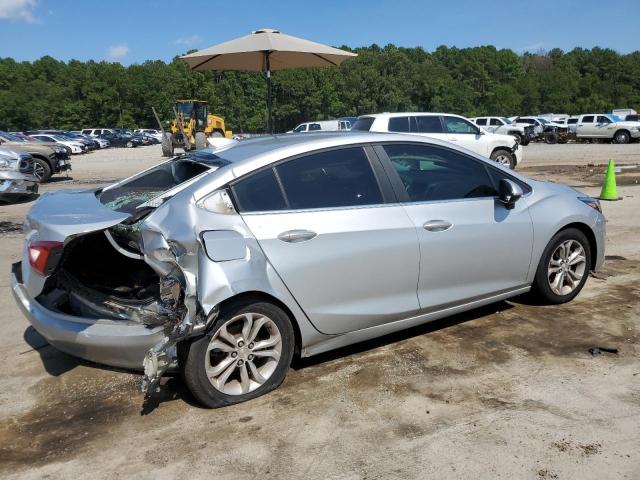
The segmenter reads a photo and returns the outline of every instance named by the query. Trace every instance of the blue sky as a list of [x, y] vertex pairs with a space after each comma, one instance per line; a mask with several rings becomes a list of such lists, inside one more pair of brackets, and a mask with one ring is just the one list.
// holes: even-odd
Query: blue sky
[[566, 50], [577, 46], [588, 48], [595, 46], [608, 47], [625, 54], [640, 47], [637, 33], [640, 28], [640, 0], [618, 0], [614, 3], [600, 0], [535, 0], [379, 1], [375, 0], [255, 1], [105, 0], [0, 0], [0, 57], [12, 57], [18, 60], [34, 60], [46, 54], [65, 61], [73, 58], [118, 61], [127, 64], [153, 59], [167, 60], [190, 49], [202, 48], [246, 34], [259, 27], [274, 27], [289, 34], [332, 45], [367, 46], [374, 43], [382, 46], [391, 43], [401, 46], [420, 46], [430, 51], [440, 45], [464, 47], [492, 44], [499, 48], [510, 48], [518, 52], [546, 50], [557, 47]]

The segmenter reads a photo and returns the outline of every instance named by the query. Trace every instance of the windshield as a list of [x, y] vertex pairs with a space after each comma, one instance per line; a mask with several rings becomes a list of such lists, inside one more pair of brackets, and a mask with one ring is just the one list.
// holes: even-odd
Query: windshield
[[374, 121], [374, 117], [360, 117], [352, 126], [351, 130], [354, 131], [369, 131]]
[[543, 118], [538, 118], [537, 120], [544, 125], [546, 125], [550, 123], [550, 122]]
[[0, 131], [0, 135], [9, 141], [18, 142], [26, 142], [27, 140], [22, 138], [18, 136], [4, 131]]
[[499, 117], [501, 120], [507, 124], [511, 124], [513, 123], [512, 121], [505, 117]]

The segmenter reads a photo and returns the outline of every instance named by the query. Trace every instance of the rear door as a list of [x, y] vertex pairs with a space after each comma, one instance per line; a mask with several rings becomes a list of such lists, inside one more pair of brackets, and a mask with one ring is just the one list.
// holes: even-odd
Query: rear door
[[350, 146], [307, 154], [293, 158], [239, 180], [231, 186], [234, 197], [245, 222], [257, 239], [266, 256], [311, 321], [322, 333], [335, 334], [371, 327], [412, 315], [419, 310], [416, 287], [418, 281], [419, 251], [415, 227], [402, 206], [395, 201], [394, 193], [377, 157], [366, 148]]
[[525, 198], [518, 201], [512, 210], [508, 210], [497, 199], [496, 187], [500, 177], [507, 177], [519, 183], [528, 192], [528, 186], [496, 168], [452, 149], [422, 144], [395, 143], [386, 145], [378, 150], [397, 190], [403, 192], [405, 209], [416, 227], [420, 245], [420, 278], [418, 286], [418, 296], [422, 310], [436, 310], [505, 292], [525, 285], [531, 261], [533, 234], [532, 224]]
[[584, 115], [580, 120], [578, 124], [578, 135], [582, 136], [591, 137], [596, 137], [600, 135], [596, 128], [595, 121], [595, 115]]

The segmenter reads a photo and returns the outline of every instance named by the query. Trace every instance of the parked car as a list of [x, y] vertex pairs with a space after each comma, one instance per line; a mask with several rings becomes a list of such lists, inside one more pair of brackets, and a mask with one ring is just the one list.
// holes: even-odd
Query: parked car
[[38, 178], [41, 183], [47, 182], [52, 175], [62, 173], [71, 170], [71, 164], [65, 147], [51, 142], [30, 141], [24, 138], [4, 131], [0, 131], [0, 146], [11, 148], [11, 149], [25, 152], [31, 155], [34, 160], [34, 175]]
[[133, 133], [145, 134], [145, 135], [153, 137], [157, 139], [159, 143], [162, 141], [162, 132], [158, 130], [152, 129], [136, 129]]
[[533, 138], [535, 138], [534, 129], [532, 125], [515, 125], [512, 121], [505, 117], [475, 117], [469, 119], [477, 125], [481, 127], [488, 132], [500, 134], [510, 135], [516, 139], [518, 143], [524, 146], [528, 145]]
[[89, 149], [91, 150], [95, 150], [103, 148], [107, 148], [102, 146], [101, 142], [107, 142], [103, 140], [96, 137], [92, 137], [88, 135], [84, 135], [79, 132], [73, 131], [65, 131], [64, 135], [72, 139], [82, 140], [90, 144]]
[[567, 143], [568, 139], [568, 131], [567, 127], [555, 122], [552, 122], [544, 118], [531, 116], [523, 116], [519, 117], [514, 117], [512, 120], [515, 125], [530, 125], [534, 127], [534, 132], [538, 138], [542, 139], [546, 144]]
[[43, 141], [55, 143], [66, 146], [70, 148], [73, 155], [79, 154], [86, 153], [88, 150], [87, 146], [82, 143], [78, 141], [74, 141], [59, 135], [34, 133], [30, 133], [29, 135], [34, 138]]
[[571, 116], [567, 118], [557, 123], [558, 123], [564, 127], [566, 127], [569, 135], [571, 137], [575, 137], [576, 132], [577, 130], [578, 116]]
[[409, 133], [426, 136], [454, 143], [493, 160], [513, 169], [522, 161], [522, 153], [518, 143], [512, 136], [488, 133], [483, 131], [477, 126], [467, 119], [458, 115], [439, 113], [385, 113], [372, 115], [361, 116], [351, 130], [357, 131]]
[[142, 145], [142, 140], [139, 138], [124, 134], [116, 133], [110, 134], [103, 134], [99, 137], [108, 141], [112, 147], [124, 147], [131, 148], [136, 147]]
[[0, 147], [0, 202], [5, 203], [11, 203], [25, 196], [38, 193], [38, 179], [33, 174], [33, 157], [28, 153], [4, 147]]
[[286, 133], [305, 133], [321, 131], [329, 131], [346, 130], [350, 130], [352, 126], [350, 122], [346, 120], [328, 120], [324, 121], [307, 122], [300, 124], [293, 129]]
[[57, 143], [68, 142], [79, 144], [84, 147], [82, 153], [86, 153], [89, 151], [99, 148], [99, 145], [92, 139], [87, 139], [83, 137], [77, 137], [69, 134], [65, 131], [57, 130], [34, 130], [25, 132], [31, 136], [43, 135], [51, 138], [55, 138]]
[[24, 258], [12, 266], [11, 283], [15, 298], [34, 328], [53, 346], [72, 355], [116, 367], [146, 370], [144, 388], [153, 392], [164, 371], [180, 369], [194, 397], [211, 408], [253, 399], [280, 385], [294, 356], [307, 357], [532, 291], [540, 302], [556, 304], [570, 301], [582, 290], [590, 271], [603, 265], [606, 223], [598, 201], [563, 185], [528, 179], [456, 144], [422, 136], [357, 132], [352, 134], [286, 135], [249, 139], [217, 152], [182, 155], [108, 187], [90, 191], [61, 190], [44, 195], [30, 210], [25, 221]]
[[625, 144], [640, 138], [640, 122], [627, 121], [613, 114], [584, 114], [579, 117], [577, 125], [576, 136], [579, 139], [604, 140], [610, 140], [616, 143]]
[[102, 128], [98, 128], [100, 129], [82, 129], [80, 133], [84, 135], [88, 135], [94, 137], [96, 137], [107, 134], [113, 134], [114, 132], [110, 129]]

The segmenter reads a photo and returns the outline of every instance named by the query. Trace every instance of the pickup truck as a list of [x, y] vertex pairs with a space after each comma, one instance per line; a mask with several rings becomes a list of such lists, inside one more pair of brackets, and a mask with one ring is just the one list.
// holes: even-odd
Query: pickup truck
[[475, 117], [469, 119], [474, 123], [490, 133], [503, 134], [510, 135], [514, 137], [518, 143], [524, 146], [528, 145], [533, 138], [535, 138], [534, 127], [530, 125], [517, 125], [507, 118], [503, 117]]
[[613, 114], [582, 114], [578, 119], [576, 130], [576, 139], [609, 140], [619, 144], [625, 144], [640, 138], [640, 122], [627, 121]]

